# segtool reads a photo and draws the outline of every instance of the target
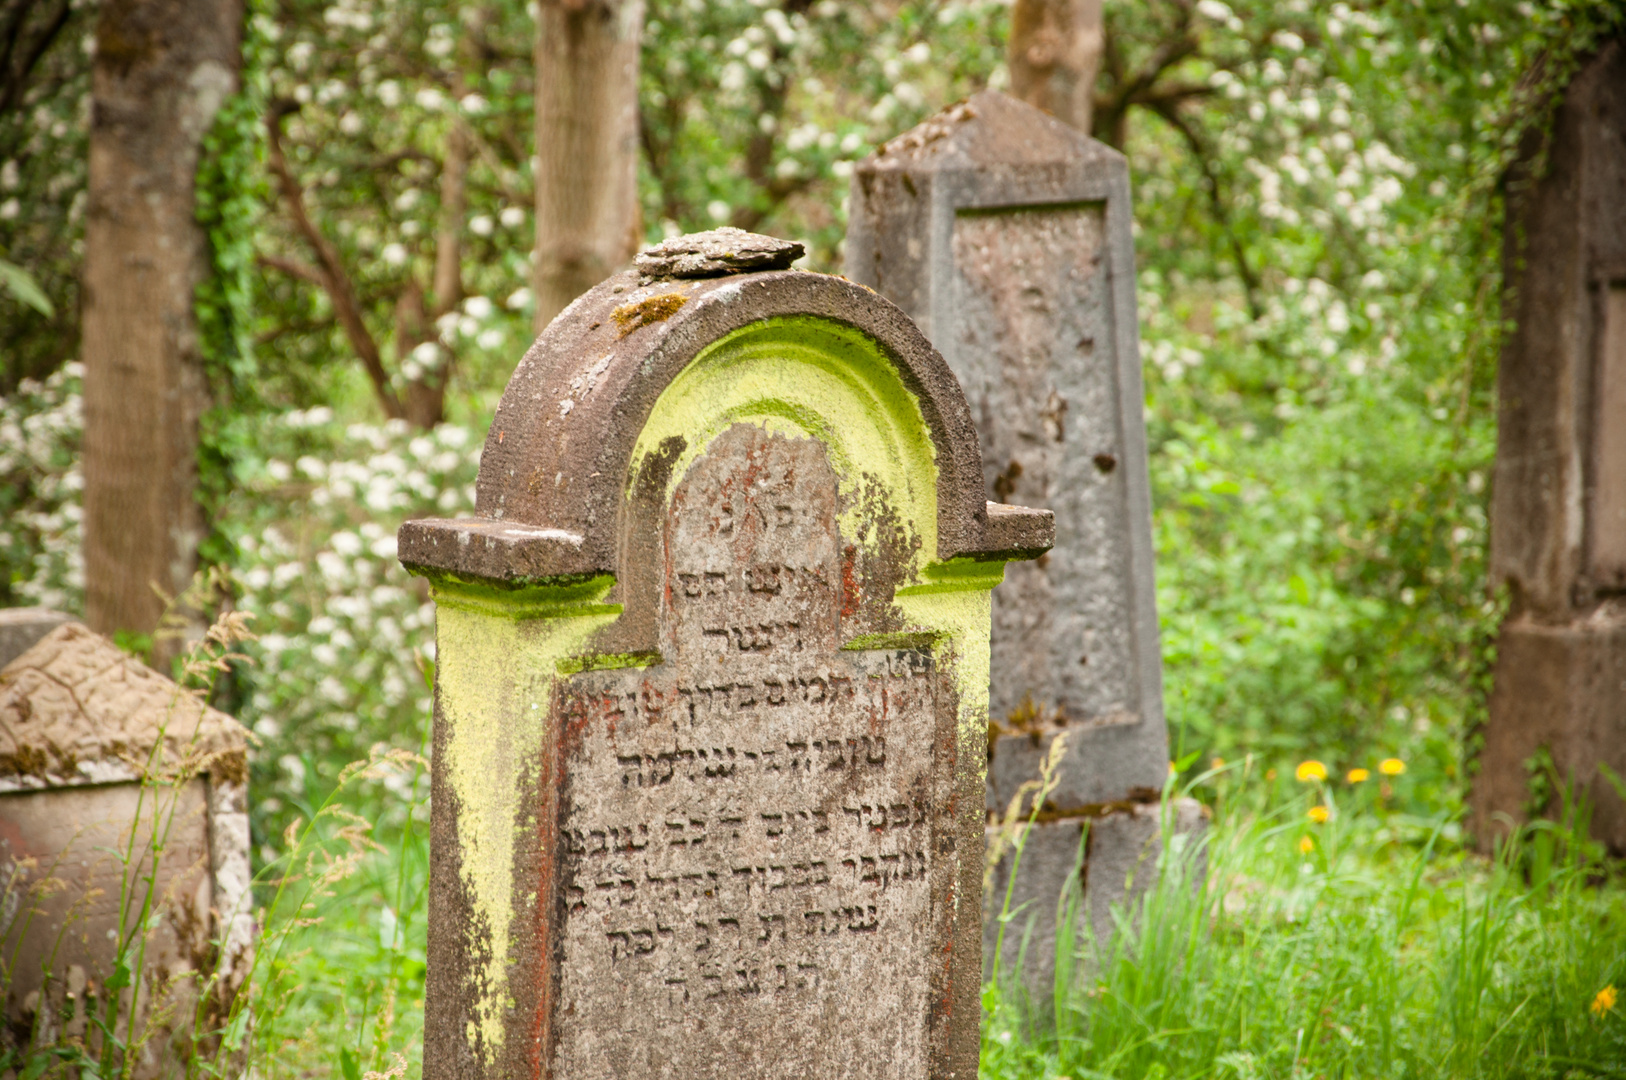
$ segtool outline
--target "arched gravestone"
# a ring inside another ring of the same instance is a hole
[[[429,965],[424,1056],[426,1077],[976,1077],[990,593],[1009,559],[1039,555],[1054,535],[1051,514],[985,503],[977,442],[963,394],[940,357],[896,306],[842,279],[782,269],[801,248],[730,230],[669,241],[567,308],[521,361],[498,407],[481,461],[476,520],[408,522],[399,533],[401,561],[431,580],[438,610]]]

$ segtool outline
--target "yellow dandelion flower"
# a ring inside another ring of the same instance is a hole
[[[1326,767],[1321,761],[1311,759],[1298,764],[1295,774],[1297,780],[1303,782],[1325,780],[1328,774]]]
[[[1318,805],[1310,808],[1308,812],[1308,816],[1310,820],[1318,824],[1324,823],[1330,819],[1330,811],[1325,805]]]
[[[1600,990],[1591,1003],[1590,1010],[1593,1015],[1600,1016],[1614,1009],[1618,999],[1618,994],[1615,986],[1611,984]]]
[[[1315,843],[1313,839],[1307,835],[1300,838],[1298,846],[1299,852],[1306,854],[1312,853],[1315,848]]]
[[[1370,777],[1370,771],[1364,768],[1354,768],[1349,770],[1345,777],[1348,783],[1355,784],[1366,782]]]
[[[1389,758],[1381,761],[1378,767],[1380,772],[1386,776],[1396,776],[1406,772],[1406,766],[1404,762],[1397,758]]]
[[[1211,768],[1218,769],[1225,767],[1225,760],[1220,757],[1215,757],[1211,759]]]

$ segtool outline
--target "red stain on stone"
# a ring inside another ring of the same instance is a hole
[[[843,618],[851,617],[859,611],[861,604],[861,588],[857,579],[857,550],[855,545],[847,544],[842,552],[842,601],[841,614]]]

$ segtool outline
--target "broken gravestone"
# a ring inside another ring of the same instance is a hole
[[[482,456],[475,519],[410,521],[399,531],[401,562],[430,580],[438,608],[430,903],[424,1065],[425,1077],[729,1077],[976,1078],[979,1046],[980,924],[989,598],[1008,560],[1038,556],[1053,538],[1050,513],[987,504],[972,416],[950,371],[905,315],[872,292],[831,276],[785,270],[800,246],[721,230],[667,242],[563,311],[520,362],[497,409]]]
[[[246,782],[246,735],[239,725],[74,621],[56,628],[0,671],[0,995],[5,1003],[0,1048],[22,1050],[74,1039],[99,1056],[102,1037],[92,1017],[105,1018],[113,994],[117,1037],[137,1049],[128,1074],[139,1079],[174,1074],[193,1056],[195,1031],[218,1026],[247,972],[253,943]],[[129,978],[117,978],[121,943]]]
[[[985,484],[990,497],[1051,509],[1058,535],[1050,554],[1012,569],[993,604],[988,811],[999,818],[1037,777],[1055,735],[1066,734],[1041,823],[1029,830],[1014,905],[1024,911],[1022,930],[1007,930],[1003,963],[1008,969],[1025,941],[1024,984],[1047,999],[1054,968],[1052,916],[1066,882],[1087,882],[1091,912],[1125,897],[1129,869],[1144,888],[1157,852],[1158,813],[1134,810],[1157,801],[1169,770],[1155,594],[1127,160],[1122,155],[1017,99],[992,91],[978,94],[887,143],[854,172],[846,248],[847,275],[903,306],[942,353],[966,392],[980,435]],[[993,895],[1000,899],[1012,856],[1007,853]],[[999,929],[989,910],[989,959]],[[1088,864],[1074,872],[1084,843],[1090,847]]]
[[[1593,802],[1592,831],[1618,854],[1626,854],[1626,794],[1615,786],[1626,774],[1626,204],[1626,40],[1609,40],[1584,63],[1563,93],[1550,126],[1538,123],[1529,134],[1506,181],[1505,308],[1515,322],[1502,348],[1498,377],[1499,418],[1491,516],[1490,571],[1493,584],[1507,586],[1511,605],[1498,634],[1492,693],[1469,804],[1477,843],[1489,851],[1509,826],[1558,810],[1567,784]]]

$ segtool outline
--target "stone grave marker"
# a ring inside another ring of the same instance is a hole
[[[1052,541],[1051,514],[987,503],[972,416],[950,371],[905,315],[872,292],[838,278],[786,269],[801,247],[733,229],[670,240],[563,311],[520,362],[497,409],[481,459],[476,519],[409,521],[399,532],[401,562],[430,579],[438,613],[425,1077],[711,1077],[974,1078],[977,1072],[989,596],[1009,560],[1038,556]]]
[[[942,353],[966,392],[980,435],[985,484],[990,497],[1050,509],[1056,514],[1057,544],[1047,556],[1013,568],[993,604],[989,812],[999,816],[1038,771],[1056,733],[1068,736],[1043,824],[1030,833],[1015,898],[1042,943],[1054,938],[1038,913],[1053,912],[1091,821],[1101,864],[1081,870],[1094,912],[1125,896],[1126,867],[1140,868],[1157,854],[1157,815],[1133,810],[1157,800],[1170,767],[1162,697],[1127,163],[1124,156],[1019,100],[990,90],[979,93],[885,144],[854,171],[846,249],[846,274],[903,306]],[[1029,947],[1024,970],[1029,988],[1047,999],[1055,952],[1036,943]],[[1005,964],[1013,963],[1024,934],[1007,932]],[[989,965],[997,926],[988,922]],[[1152,877],[1144,867],[1135,879],[1142,888]],[[1196,822],[1189,806],[1178,817]]]
[[[1511,605],[1499,632],[1488,715],[1469,804],[1476,841],[1488,851],[1510,822],[1522,823],[1532,807],[1532,780],[1552,781],[1537,764],[1549,760],[1559,783],[1572,783],[1594,802],[1593,832],[1618,854],[1626,854],[1626,805],[1600,766],[1626,778],[1626,204],[1626,39],[1607,41],[1583,64],[1563,94],[1551,126],[1531,133],[1507,180],[1504,307],[1516,324],[1504,341],[1498,372],[1499,419],[1490,522],[1491,581],[1508,587]],[[1556,789],[1552,801],[1537,812],[1557,810]]]
[[[4,667],[30,648],[48,633],[67,622],[74,621],[70,615],[42,607],[0,608],[0,668]]]
[[[140,913],[120,919],[120,887],[126,876],[139,896],[153,867],[149,850],[155,830],[161,842],[150,931],[133,1010],[136,1036],[161,1009],[175,1013],[142,1048],[131,1075],[141,1078],[171,1075],[188,1059],[200,975],[221,974],[210,986],[204,1016],[223,1017],[249,967],[254,933],[246,792],[246,734],[234,719],[206,706],[78,622],[68,621],[0,670],[0,959],[5,1011],[0,1046],[25,1046],[36,1022],[46,1043],[62,1035],[83,1037],[94,1052],[101,1040],[87,1013],[104,1009],[120,928],[130,937]],[[120,992],[120,1038],[128,1037],[132,989]],[[154,773],[176,775],[174,785],[141,782]]]

